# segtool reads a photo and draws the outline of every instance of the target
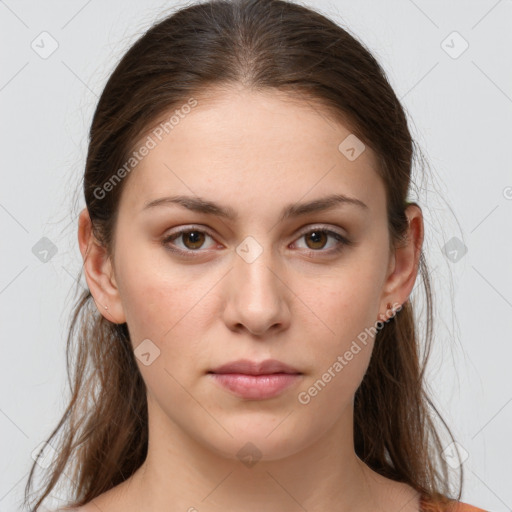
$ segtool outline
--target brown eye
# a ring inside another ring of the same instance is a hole
[[[329,229],[318,227],[313,227],[308,230],[303,232],[294,244],[298,248],[303,249],[312,257],[330,256],[342,251],[344,247],[352,245],[350,241],[339,233]]]
[[[181,234],[184,245],[189,249],[199,249],[204,242],[205,234],[199,231],[189,231]]]
[[[206,232],[198,229],[183,229],[164,238],[162,242],[165,246],[174,252],[185,254],[183,253],[205,252],[203,251],[199,251],[203,246],[207,238],[211,238],[212,242],[210,247],[206,247],[206,249],[213,247],[215,245],[213,237]]]
[[[314,230],[316,231],[311,231],[305,235],[306,242],[307,246],[311,249],[322,249],[327,242],[328,238],[327,232],[319,230]],[[311,240],[311,245],[307,242]]]

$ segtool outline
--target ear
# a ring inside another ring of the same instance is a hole
[[[87,208],[84,208],[80,214],[79,219],[78,238],[80,250],[84,262],[83,267],[86,280],[97,307],[100,312],[105,318],[114,323],[119,324],[126,322],[126,320],[115,278],[114,271],[111,260],[107,253],[105,248],[99,243],[92,232],[92,226],[89,214]]]
[[[388,274],[384,283],[379,311],[386,311],[386,319],[392,316],[392,312],[388,311],[387,304],[391,302],[393,310],[401,309],[400,306],[404,304],[408,299],[416,281],[420,257],[424,234],[423,219],[421,208],[416,203],[412,203],[405,210],[409,223],[406,239],[400,246],[396,248],[390,259],[390,263],[388,269]]]

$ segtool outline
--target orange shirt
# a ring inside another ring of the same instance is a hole
[[[422,498],[420,503],[421,507],[421,512],[490,512],[473,506],[469,504],[457,501],[452,501],[446,504],[441,504],[426,500]]]

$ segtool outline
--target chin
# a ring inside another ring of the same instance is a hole
[[[282,421],[288,415],[284,414],[278,420],[266,421],[262,419],[248,424],[244,421],[234,422],[220,422],[233,437],[229,436],[223,429],[217,431],[215,439],[211,438],[204,440],[212,451],[227,459],[238,460],[249,468],[253,466],[259,461],[275,461],[293,456],[313,443],[317,437],[313,432],[306,432],[290,418]]]

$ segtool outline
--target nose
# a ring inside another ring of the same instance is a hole
[[[290,321],[290,300],[293,295],[290,289],[286,284],[285,271],[272,256],[270,249],[265,249],[254,259],[245,257],[242,252],[235,255],[233,266],[224,283],[226,298],[226,302],[223,314],[226,325],[232,330],[238,330],[245,329],[252,334],[260,337],[272,331],[273,336],[278,331],[288,328]]]

